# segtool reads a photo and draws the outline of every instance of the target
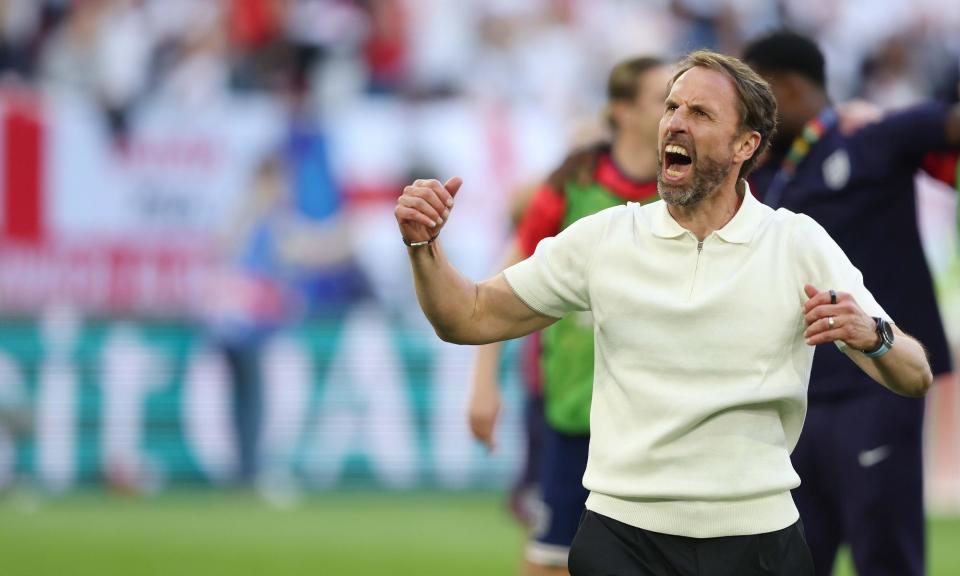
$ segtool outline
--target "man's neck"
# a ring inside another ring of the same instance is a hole
[[[652,180],[656,178],[658,168],[657,157],[658,153],[656,145],[651,143],[648,139],[643,139],[627,134],[620,134],[614,141],[611,152],[614,162],[621,172],[631,180],[640,181]]]
[[[667,205],[669,213],[679,225],[693,233],[700,242],[714,231],[723,228],[736,214],[744,199],[745,188],[736,185],[736,173],[732,173],[733,179],[729,178],[722,183],[717,190],[696,205],[687,207]]]

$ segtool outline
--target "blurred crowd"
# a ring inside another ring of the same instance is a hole
[[[647,52],[672,57],[694,47],[709,47],[736,54],[746,40],[774,27],[787,26],[816,37],[827,52],[833,95],[842,100],[859,95],[891,107],[955,90],[960,44],[960,6],[947,0],[803,0],[222,0],[3,0],[0,4],[0,68],[7,77],[56,90],[74,91],[98,100],[120,128],[126,111],[148,96],[162,95],[189,100],[217,99],[230,92],[267,91],[278,95],[308,89],[315,104],[332,113],[353,99],[385,94],[408,100],[462,96],[496,101],[533,102],[567,118],[592,113],[600,99],[602,82],[610,64],[628,55]]]
[[[332,115],[359,99],[383,95],[405,101],[459,97],[514,104],[527,103],[548,111],[563,127],[593,116],[601,102],[603,79],[612,62],[640,52],[673,57],[693,47],[710,47],[735,54],[747,39],[774,27],[788,26],[817,37],[828,56],[831,92],[842,101],[859,95],[889,108],[932,96],[955,97],[960,43],[960,6],[947,0],[818,1],[780,0],[508,0],[3,0],[0,4],[0,67],[5,77],[52,90],[77,92],[100,103],[114,128],[121,134],[127,114],[145,98],[161,96],[190,102],[215,100],[237,92],[267,92],[281,97],[305,92],[316,110]]]

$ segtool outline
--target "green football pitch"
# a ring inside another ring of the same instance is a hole
[[[505,510],[501,496],[488,494],[428,494],[340,493],[310,496],[294,507],[278,509],[249,494],[199,491],[140,498],[93,494],[46,498],[20,493],[0,495],[0,574],[7,576],[87,576],[202,575],[206,576],[287,575],[359,576],[388,574],[482,576],[515,574],[524,535]],[[960,518],[933,518],[930,524],[930,575],[960,575]],[[837,574],[851,575],[847,560],[841,560]]]

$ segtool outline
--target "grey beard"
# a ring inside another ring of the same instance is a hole
[[[727,176],[732,167],[732,158],[728,158],[726,162],[719,161],[706,158],[701,158],[699,166],[694,168],[694,175],[693,182],[690,187],[685,189],[666,182],[663,177],[662,159],[658,159],[658,193],[665,203],[675,206],[684,207],[694,206],[712,194],[719,185]]]

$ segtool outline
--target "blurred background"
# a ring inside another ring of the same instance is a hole
[[[440,343],[419,312],[392,212],[396,196],[412,178],[460,176],[466,181],[443,242],[455,265],[476,280],[493,273],[508,245],[518,192],[543,179],[571,148],[604,136],[601,112],[608,69],[622,58],[650,53],[673,58],[700,46],[737,54],[744,41],[784,24],[813,35],[826,52],[831,95],[839,102],[859,97],[889,110],[927,99],[956,100],[960,79],[960,1],[936,0],[0,0],[0,550],[7,574],[248,574],[313,573],[510,574],[523,539],[501,496],[519,472],[525,453],[518,353],[510,347],[503,366],[505,403],[497,451],[489,455],[470,438],[465,414],[473,349]],[[960,416],[957,378],[944,378],[928,397],[926,456],[933,574],[960,574],[949,541],[960,537]],[[921,226],[954,350],[960,350],[960,270],[956,193],[921,174]]]

